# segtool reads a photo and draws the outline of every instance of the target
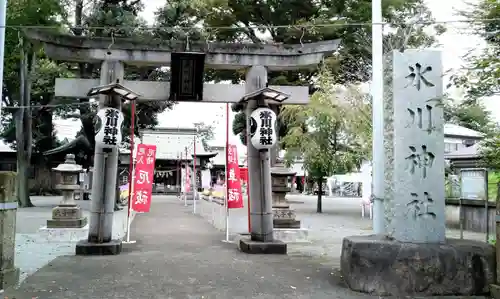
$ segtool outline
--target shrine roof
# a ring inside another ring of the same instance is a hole
[[[128,64],[139,65],[166,66],[170,65],[172,52],[186,52],[188,47],[190,52],[199,52],[206,53],[205,63],[208,68],[221,69],[240,69],[255,65],[262,65],[267,67],[271,70],[289,70],[305,68],[318,65],[324,56],[333,53],[337,50],[340,43],[339,39],[311,43],[290,45],[286,44],[270,44],[203,42],[196,41],[190,42],[173,40],[117,38],[77,36],[45,31],[38,29],[25,29],[25,34],[31,41],[43,44],[46,55],[57,60],[81,62],[96,62],[108,59],[122,61]]]
[[[218,153],[212,160],[213,165],[221,166],[225,166],[226,162],[225,151],[225,146],[210,146],[210,149],[208,149],[212,152],[216,152]]]
[[[141,131],[142,141],[145,144],[157,145],[157,150],[156,159],[161,160],[177,160],[182,153],[183,160],[186,160],[185,155],[185,148],[188,147],[188,155],[187,160],[192,160],[193,149],[193,142],[194,138],[197,134],[196,128],[154,128],[156,129],[145,130]],[[204,149],[200,138],[196,138],[196,153],[207,153]]]
[[[457,136],[462,137],[479,138],[483,138],[484,134],[480,132],[461,126],[454,124],[450,123],[446,123],[444,126],[444,132],[445,136]]]

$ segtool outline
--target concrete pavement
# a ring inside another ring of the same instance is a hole
[[[361,198],[323,197],[323,213],[320,214],[316,213],[316,204],[317,196],[301,195],[288,195],[287,198],[291,204],[291,208],[295,210],[297,219],[301,220],[301,227],[307,229],[310,243],[301,243],[289,244],[288,249],[288,254],[290,255],[314,257],[326,265],[333,267],[339,267],[342,242],[344,237],[355,235],[372,234],[372,221],[368,216],[368,210],[365,218],[361,218]],[[233,236],[239,233],[245,233],[248,231],[247,224],[247,210],[246,206],[241,209],[234,209],[230,210],[229,218],[230,234]],[[215,227],[221,230],[225,230],[225,222],[223,218],[218,221],[211,221],[211,216],[206,214],[212,210],[202,211],[199,207],[197,212],[204,215],[201,216],[214,223]],[[486,239],[484,233],[464,232],[464,238],[483,241]],[[458,230],[447,229],[447,237],[458,238],[460,235]],[[214,209],[216,216],[224,217],[224,212],[220,213],[219,209]],[[210,204],[217,206],[214,202]]]
[[[359,207],[354,211],[352,201],[325,201],[323,214],[316,214],[313,198],[301,197],[295,207],[304,226],[310,229],[311,244],[290,244],[288,256],[248,255],[238,252],[235,245],[221,242],[225,234],[209,225],[200,215],[193,215],[193,206],[184,207],[184,203],[171,196],[154,196],[151,213],[137,215],[132,228],[132,238],[137,240],[137,244],[125,244],[122,255],[102,257],[84,257],[71,255],[58,257],[32,275],[18,289],[12,288],[5,291],[5,298],[38,298],[42,299],[83,298],[234,298],[338,298],[348,299],[379,298],[353,292],[346,288],[338,271],[341,240],[343,236],[371,232],[370,219],[360,219]]]
[[[192,215],[192,207],[186,207],[174,197],[164,196],[155,196],[151,213],[137,215],[133,225],[132,233],[138,244],[125,244],[124,253],[117,256],[95,257],[67,256],[59,257],[30,277],[17,289],[6,290],[5,296],[11,298],[41,298],[45,299],[90,298],[215,298],[219,299],[254,298],[335,298],[348,299],[377,298],[352,292],[344,287],[340,278],[331,268],[323,265],[319,259],[301,256],[275,256],[249,255],[238,252],[234,244],[227,244],[220,241],[224,234],[207,224],[203,218]]]
[[[59,256],[68,255],[73,255],[75,251],[75,242],[49,242],[44,234],[39,232],[39,228],[46,225],[46,220],[50,218],[52,209],[61,201],[62,197],[52,196],[32,196],[31,198],[35,207],[27,208],[19,208],[17,212],[16,231],[16,250],[15,265],[20,268],[21,273],[20,278],[20,283],[29,276]],[[113,222],[113,233],[116,238],[122,238],[126,231],[126,224],[127,214],[126,210],[115,212]],[[90,201],[76,201],[81,207],[85,216],[88,216],[90,207]]]

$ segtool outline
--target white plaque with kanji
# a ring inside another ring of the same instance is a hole
[[[106,107],[98,111],[97,116],[97,124],[96,128],[97,130],[95,138],[96,144],[97,144],[104,148],[117,148],[122,140],[121,128],[124,118],[122,112],[118,109]]]
[[[273,110],[266,108],[258,108],[251,113],[251,122],[255,124],[255,130],[251,136],[251,142],[254,147],[259,150],[269,149],[273,147],[277,141],[276,124],[277,117]]]

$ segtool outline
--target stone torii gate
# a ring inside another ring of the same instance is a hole
[[[128,39],[87,37],[74,36],[43,32],[35,30],[29,30],[25,33],[32,42],[42,44],[47,56],[56,60],[74,62],[101,63],[101,79],[61,78],[56,79],[55,93],[57,97],[86,98],[89,90],[97,86],[118,82],[137,93],[139,101],[166,101],[171,95],[169,82],[151,81],[124,81],[124,64],[138,66],[152,66],[159,67],[172,65],[174,53],[184,53],[188,47],[190,52],[204,53],[204,66],[208,68],[230,70],[247,69],[246,85],[224,84],[203,84],[203,97],[197,101],[205,103],[238,103],[247,96],[267,87],[287,95],[287,100],[282,104],[307,104],[309,99],[309,88],[301,86],[267,86],[267,72],[304,69],[317,66],[326,54],[330,54],[337,50],[340,40],[335,40],[299,45],[243,44],[192,42],[187,46],[185,42],[169,41],[148,45],[147,42],[139,42]],[[273,228],[271,201],[271,190],[261,190],[263,185],[270,186],[270,175],[262,173],[262,170],[269,172],[269,157],[263,159],[249,141],[247,147],[251,201],[251,240],[262,244],[255,249],[261,252],[263,248],[268,248],[267,252],[273,252]],[[98,203],[114,199],[113,190],[107,189],[105,195],[92,191],[93,206],[100,207]],[[89,232],[89,242],[98,234],[97,221],[98,217],[91,217]],[[259,105],[265,105],[264,101],[250,100],[246,106],[247,120],[252,110]],[[105,235],[109,236],[105,242],[111,242],[111,227],[105,227]],[[108,170],[108,180],[114,182],[112,172]],[[98,181],[101,176],[93,174],[94,179]],[[112,220],[112,211],[105,216]],[[102,223],[113,223],[108,219]],[[91,213],[99,213],[93,209]],[[94,186],[101,184],[96,181]],[[109,165],[112,169],[117,166]],[[111,157],[110,161],[117,160]],[[102,96],[101,103],[105,101]]]

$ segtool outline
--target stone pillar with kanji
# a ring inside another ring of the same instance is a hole
[[[18,268],[15,267],[15,249],[16,227],[17,202],[16,191],[16,172],[0,172],[0,291],[8,287],[17,285],[20,273]]]

